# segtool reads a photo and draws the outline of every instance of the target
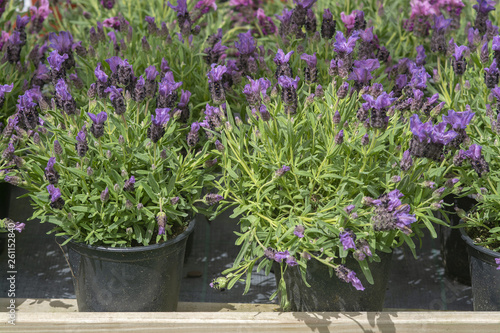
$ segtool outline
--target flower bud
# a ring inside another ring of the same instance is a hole
[[[225,291],[227,287],[228,282],[227,278],[223,277],[219,277],[217,278],[212,280],[211,284],[210,282],[210,287],[217,290],[221,291]]]
[[[397,183],[401,181],[401,177],[396,175],[396,176],[391,177],[391,181],[394,183]]]
[[[126,142],[125,141],[123,135],[120,135],[118,139],[119,144],[122,145]]]
[[[89,166],[87,169],[87,174],[89,177],[93,175],[94,173],[93,169]]]

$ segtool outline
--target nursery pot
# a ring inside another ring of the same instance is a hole
[[[187,238],[193,230],[195,225],[194,218],[184,232],[175,238],[162,243],[148,246],[123,248],[101,247],[95,247],[80,243],[72,242],[67,243],[67,252],[73,280],[79,311],[118,312],[142,312],[175,311],[177,307]]]
[[[438,229],[439,233],[440,245],[443,265],[445,269],[445,274],[450,278],[463,284],[470,285],[471,281],[467,251],[467,247],[464,240],[462,239],[460,230],[439,225]],[[457,226],[461,220],[455,212],[454,207],[462,209],[467,212],[478,202],[472,198],[466,197],[459,198],[454,195],[450,195],[444,198],[445,202],[454,205],[445,207],[450,221],[450,226]],[[441,215],[439,218],[444,219]]]
[[[6,182],[0,182],[0,219],[7,218],[9,214],[10,196],[11,191],[11,187],[12,185]]]
[[[495,262],[495,258],[500,258],[500,253],[496,252],[474,244],[473,240],[468,236],[463,228],[460,229],[464,241],[466,242],[470,261],[470,270],[472,287],[473,301],[473,306],[475,311],[500,311],[500,271],[496,269],[498,266]]]
[[[365,287],[365,291],[358,291],[352,285],[341,280],[334,273],[331,277],[328,267],[316,260],[312,259],[308,262],[305,276],[307,281],[311,287],[307,287],[302,278],[300,270],[298,266],[288,267],[284,273],[284,278],[287,291],[287,297],[291,306],[290,311],[316,312],[329,312],[378,311],[382,311],[389,277],[392,259],[392,253],[382,253],[377,253],[382,261],[369,263],[369,267],[371,271],[374,281],[373,285],[369,284],[365,278],[357,261],[349,256],[345,266],[354,271]],[[279,266],[275,268],[276,281],[279,283],[280,277],[280,271]]]

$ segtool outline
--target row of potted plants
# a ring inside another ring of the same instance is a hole
[[[2,179],[28,190],[34,208],[33,219],[55,224],[53,232],[67,249],[80,311],[163,311],[176,309],[185,244],[198,213],[213,217],[230,208],[239,219],[239,253],[232,266],[210,284],[221,291],[243,280],[249,291],[252,269],[275,273],[281,309],[300,311],[382,311],[393,248],[405,245],[416,255],[415,237],[422,238],[424,228],[437,238],[436,225],[448,227],[447,198],[473,197],[477,204],[467,211],[459,209],[463,236],[471,247],[473,287],[481,285],[478,279],[486,276],[490,284],[474,294],[475,310],[498,309],[498,290],[490,281],[499,281],[500,242],[497,165],[499,119],[490,104],[500,95],[499,84],[500,39],[491,1],[481,0],[473,6],[457,1],[412,0],[408,18],[398,18],[394,8],[405,5],[405,0],[378,6],[374,1],[359,1],[329,8],[327,2],[308,0],[290,4],[232,1],[221,5],[211,1],[165,3],[159,0],[144,6],[128,1],[87,1],[59,7],[58,15],[52,15],[49,1],[42,1],[2,36],[3,66],[7,74],[0,84],[0,107],[8,118],[3,131]],[[11,27],[15,6],[9,4],[0,23]],[[435,211],[445,212],[444,220],[434,217]]]

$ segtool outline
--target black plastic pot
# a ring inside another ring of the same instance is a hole
[[[195,220],[193,219],[186,230],[181,235],[164,243],[141,247],[124,248],[94,247],[79,243],[71,242],[67,244],[69,262],[72,273],[79,311],[120,312],[142,312],[175,311],[177,307],[187,238],[193,230],[195,225]]]
[[[439,235],[442,259],[443,265],[445,269],[445,274],[450,278],[466,285],[471,285],[471,278],[469,270],[469,263],[467,251],[467,247],[461,236],[460,230],[439,225],[438,229]],[[456,226],[460,223],[460,219],[456,213],[454,207],[462,209],[466,212],[473,208],[477,201],[468,197],[459,198],[454,195],[450,195],[444,198],[446,203],[454,205],[452,206],[447,206],[445,210],[448,214],[450,222],[450,226]],[[444,218],[438,214],[438,217],[444,220]]]
[[[500,311],[500,271],[496,270],[498,266],[495,262],[495,258],[500,258],[500,253],[492,251],[481,246],[475,245],[472,239],[468,236],[463,228],[460,229],[463,240],[464,240],[467,245],[470,261],[470,270],[472,286],[473,300],[473,306],[475,311]]]
[[[0,219],[4,219],[4,218],[8,217],[9,213],[10,201],[11,185],[5,182],[1,182],[0,185]],[[7,246],[7,233],[0,233],[0,255],[6,250]]]
[[[389,277],[392,259],[392,253],[379,253],[381,262],[372,262],[369,266],[375,283],[372,285],[367,282],[356,260],[350,257],[347,258],[346,266],[356,272],[356,276],[360,279],[365,289],[364,291],[358,291],[351,284],[340,280],[334,273],[331,278],[328,267],[313,259],[308,262],[308,266],[306,272],[306,279],[311,287],[307,287],[302,278],[298,267],[288,267],[285,272],[284,276],[287,292],[287,297],[291,306],[290,311],[315,312],[337,312],[341,311],[345,312],[362,311],[382,311]],[[275,270],[276,280],[278,284],[280,279],[279,267]]]
[[[0,182],[0,219],[2,219],[8,217],[9,213],[10,200],[11,186],[13,186],[8,183],[4,182]]]

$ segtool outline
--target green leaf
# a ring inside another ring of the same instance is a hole
[[[365,261],[367,260],[361,260],[363,261],[358,261],[358,262],[363,273],[369,283],[373,285],[374,283],[373,277],[370,270],[367,262]]]

